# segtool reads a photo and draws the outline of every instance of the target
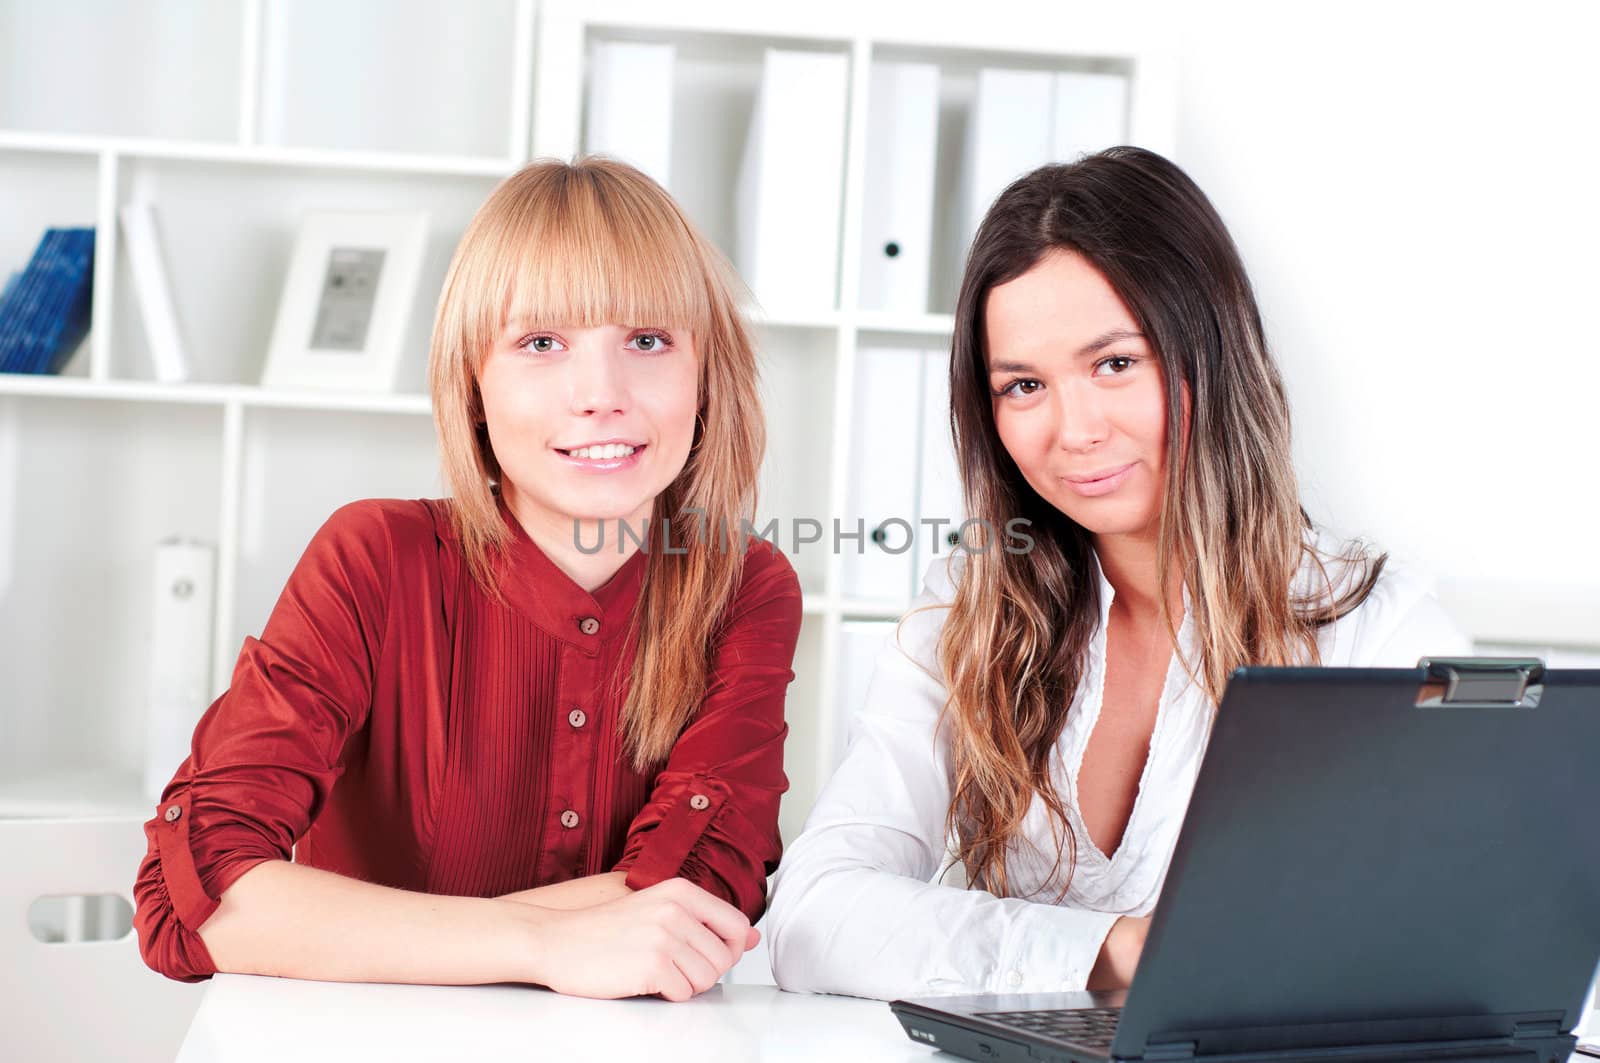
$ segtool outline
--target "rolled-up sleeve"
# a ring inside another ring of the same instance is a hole
[[[364,725],[371,700],[373,676],[383,640],[392,557],[381,502],[359,502],[342,507],[319,530],[291,575],[260,638],[246,638],[228,690],[208,708],[196,728],[190,753],[165,789],[154,816],[144,825],[148,847],[135,884],[135,925],[143,958],[151,968],[174,979],[196,982],[217,970],[197,932],[238,877],[265,860],[290,859],[294,845],[316,817],[340,773],[347,739]]]
[[[765,908],[767,876],[776,868],[781,851],[777,809],[788,782],[783,772],[784,704],[802,617],[801,590],[789,561],[769,543],[756,540],[747,553],[743,577],[714,652],[702,708],[676,742],[663,769],[655,777],[649,801],[631,823],[622,856],[614,869],[627,872],[626,885],[637,890],[674,876],[684,878],[741,909],[753,922]]]

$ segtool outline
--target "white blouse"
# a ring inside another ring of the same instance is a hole
[[[1173,655],[1160,697],[1146,765],[1121,843],[1109,857],[1096,848],[1077,812],[1076,783],[1080,762],[1101,706],[1105,674],[1106,622],[1114,591],[1098,569],[1101,617],[1055,753],[1055,777],[1076,842],[1077,862],[1063,903],[1055,904],[1067,863],[1054,875],[1055,856],[1045,804],[1036,798],[1022,827],[1027,842],[1009,851],[1008,870],[1017,898],[962,888],[959,864],[951,873],[944,822],[952,794],[948,730],[935,728],[947,695],[935,657],[945,609],[911,613],[880,652],[862,709],[852,722],[847,757],[821,793],[801,835],[782,856],[766,921],[774,976],[783,989],[884,998],[974,992],[1040,992],[1083,989],[1112,924],[1122,915],[1148,915],[1156,905],[1198,771],[1215,707]],[[1318,634],[1322,664],[1336,666],[1414,666],[1420,656],[1464,655],[1470,646],[1416,573],[1391,559],[1363,605]],[[951,602],[963,555],[933,562],[914,607]],[[1191,660],[1195,649],[1187,589],[1178,645]],[[1305,594],[1315,576],[1307,563],[1295,588]],[[1318,545],[1332,550],[1338,541],[1324,537]]]

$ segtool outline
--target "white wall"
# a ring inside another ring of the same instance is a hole
[[[1431,570],[1456,600],[1528,610],[1545,601],[1591,632],[1600,629],[1600,561],[1593,547],[1600,488],[1600,343],[1595,330],[1600,291],[1600,76],[1578,3],[1363,3],[1334,4],[1201,3],[1178,8],[1181,92],[1177,157],[1215,201],[1244,253],[1294,405],[1297,462],[1312,515],[1347,533],[1362,533]]]

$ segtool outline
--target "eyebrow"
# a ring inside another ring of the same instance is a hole
[[[1140,331],[1120,328],[1110,330],[1092,340],[1077,351],[1075,357],[1081,358],[1095,354],[1112,344],[1123,340],[1144,338]],[[1030,363],[1007,361],[994,363],[989,369],[989,373],[1010,373],[1031,371],[1034,367]]]

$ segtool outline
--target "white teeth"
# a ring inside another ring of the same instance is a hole
[[[584,460],[604,460],[620,458],[630,455],[635,451],[635,447],[623,444],[607,444],[580,448],[570,451],[571,456]]]

